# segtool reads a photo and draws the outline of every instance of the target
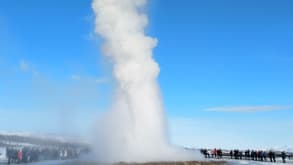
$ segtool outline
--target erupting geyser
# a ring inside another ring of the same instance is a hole
[[[169,145],[164,116],[157,79],[159,72],[159,67],[152,57],[152,49],[156,46],[157,40],[145,35],[144,30],[148,22],[147,16],[141,11],[145,5],[147,0],[94,0],[92,5],[96,16],[95,24],[96,26],[95,32],[104,40],[103,50],[104,54],[108,56],[113,64],[113,75],[117,82],[117,94],[112,109],[105,114],[98,122],[97,126],[96,147],[96,153],[99,161],[125,161],[129,162],[134,161],[157,161],[164,160],[193,159],[194,157]]]

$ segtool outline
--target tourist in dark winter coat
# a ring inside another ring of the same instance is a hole
[[[273,162],[273,152],[271,151],[270,150],[268,155],[269,155],[270,162]]]
[[[230,158],[233,159],[233,151],[231,149],[230,154]]]
[[[276,162],[276,155],[274,151],[272,157],[273,155],[273,162]]]
[[[286,153],[283,151],[281,154],[282,159],[283,163],[286,163]]]

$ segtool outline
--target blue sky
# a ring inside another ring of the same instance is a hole
[[[243,148],[252,147],[265,148],[272,147],[293,146],[293,75],[293,22],[293,2],[289,0],[276,1],[268,0],[255,1],[251,0],[242,1],[228,0],[218,1],[214,0],[198,1],[183,0],[179,1],[171,0],[150,0],[147,9],[150,21],[146,33],[157,38],[159,42],[154,51],[154,57],[160,65],[161,70],[159,81],[163,95],[165,108],[169,123],[171,141],[177,145],[230,148],[237,147]],[[60,133],[60,132],[85,134],[90,128],[95,117],[109,106],[113,92],[113,81],[111,77],[111,68],[107,59],[101,55],[99,47],[101,41],[93,35],[94,19],[90,0],[63,1],[51,0],[38,1],[34,0],[0,1],[0,131],[22,131]]]

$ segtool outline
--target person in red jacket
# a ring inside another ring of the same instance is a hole
[[[216,148],[212,150],[212,157],[216,158],[217,156],[217,149]]]
[[[22,162],[23,156],[23,154],[22,149],[19,149],[17,154],[18,158],[18,163]]]

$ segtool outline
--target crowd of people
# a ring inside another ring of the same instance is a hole
[[[79,157],[80,155],[88,153],[90,149],[88,144],[84,142],[77,140],[68,138],[58,137],[26,135],[26,134],[0,134],[0,163],[6,163],[10,164],[21,163],[28,163],[41,161],[48,160],[61,160],[74,159]]]
[[[73,159],[78,157],[81,153],[81,151],[77,149],[73,148],[46,148],[26,147],[19,148],[14,147],[16,148],[7,148],[7,152],[6,153],[8,161],[8,164],[23,163],[28,163],[46,160],[58,160]]]
[[[275,152],[271,150],[270,151],[256,150],[248,150],[242,151],[237,149],[224,152],[220,149],[209,149],[211,150],[205,149],[201,149],[201,153],[206,157],[204,158],[215,158],[219,159],[223,158],[224,155],[226,157],[224,158],[236,159],[241,160],[241,159],[257,161],[265,161],[276,162],[276,157],[280,157],[281,158],[283,163],[287,163],[286,162],[287,159],[291,160],[293,157],[293,153],[286,153],[285,151],[281,152]]]

